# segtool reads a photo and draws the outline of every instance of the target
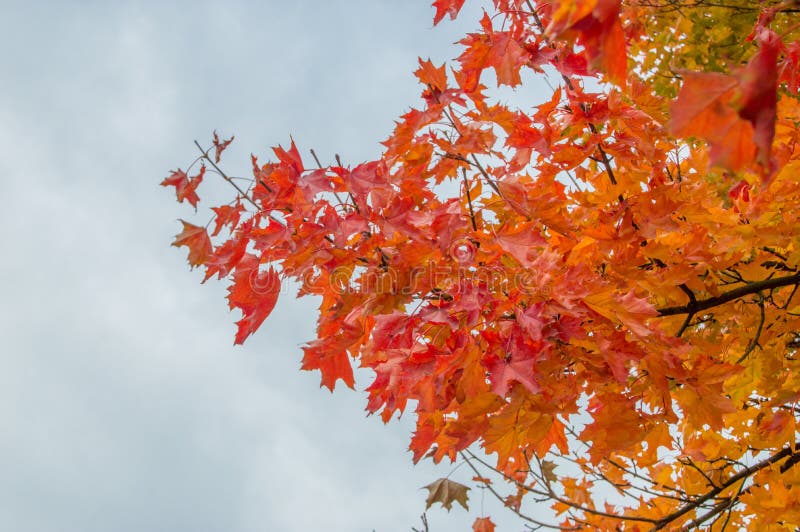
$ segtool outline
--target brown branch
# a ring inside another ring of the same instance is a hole
[[[696,312],[692,311],[687,314],[686,318],[681,327],[676,334],[676,337],[681,337],[690,324]],[[678,286],[686,293],[689,299],[690,305],[695,305],[697,301],[693,291],[684,283]]]
[[[759,346],[759,341],[765,322],[765,306],[763,297],[759,297],[758,304],[760,311],[760,319],[754,336],[748,345],[745,351],[736,362],[737,364],[741,364],[751,353],[755,348]]]
[[[622,471],[626,474],[638,479],[649,483],[656,487],[676,493],[679,496],[673,496],[661,493],[657,493],[658,496],[684,501],[689,500],[689,495],[684,491],[679,488],[665,484],[659,483],[648,477],[642,475],[637,472],[626,467],[610,458],[604,459],[611,465]],[[574,430],[568,426],[564,429],[579,442],[589,448],[589,445],[582,441]]]
[[[685,462],[681,461],[682,464],[687,465],[698,472],[707,482],[710,487],[714,488],[718,487],[714,482],[695,462],[689,457]]]
[[[580,468],[584,474],[591,475],[596,480],[606,482],[616,490],[626,497],[637,499],[636,495],[628,492],[631,490],[636,490],[654,497],[658,497],[675,500],[683,503],[689,501],[688,497],[672,495],[667,493],[654,491],[645,487],[638,485],[631,481],[627,480],[622,484],[613,481],[607,476],[600,471],[593,470],[584,464],[579,463],[577,459],[564,455],[558,455],[558,457],[571,463]],[[680,491],[670,486],[656,483],[651,479],[638,474],[625,468],[619,464],[615,463],[610,459],[606,459],[610,464],[620,469],[625,473],[657,487],[663,488],[677,493]]]
[[[702,523],[722,512],[728,510],[729,513],[725,523],[722,528],[724,530],[730,517],[730,511],[738,501],[741,495],[749,491],[749,488],[742,490],[747,479],[743,479],[739,487],[737,494],[731,497],[722,500],[709,511],[683,526],[682,530],[688,531],[694,528],[698,528]]]
[[[317,165],[320,170],[323,170],[324,168],[315,152],[313,148],[309,150]],[[335,190],[332,190],[334,196],[341,206],[347,206],[348,204],[344,201],[341,198]],[[354,205],[357,212],[358,212],[358,207]],[[352,196],[351,197],[352,200]]]
[[[798,285],[795,285],[786,302],[779,308],[782,310],[786,310],[791,302],[794,296],[798,289]]]
[[[244,191],[224,172],[217,165],[208,155],[208,150],[203,149],[197,140],[193,142],[202,154],[201,158],[207,161],[215,170],[219,175],[238,191],[241,196],[245,199],[255,208],[260,212],[261,207],[255,203],[255,201]]]
[[[689,512],[698,508],[703,504],[714,498],[726,489],[760,471],[788,457],[789,459],[780,469],[782,474],[800,460],[800,453],[793,452],[791,448],[800,446],[800,442],[797,442],[792,446],[785,447],[773,455],[749,467],[745,468],[728,478],[727,480],[698,498],[687,504],[683,507],[657,521],[656,526],[651,530],[661,530],[674,521]]]
[[[489,176],[487,172],[474,154],[470,154],[472,158],[474,166],[476,166],[484,178],[491,187],[500,197],[505,199],[497,184],[491,176]]]
[[[695,313],[715,307],[748,295],[757,293],[763,290],[768,290],[781,287],[800,284],[800,273],[793,275],[768,279],[760,281],[752,282],[714,297],[703,300],[690,301],[687,305],[657,308],[657,310],[660,316],[668,316]]]
[[[446,156],[466,163],[476,167],[489,185],[499,197],[504,198],[504,197],[494,179],[488,174],[475,155],[471,153],[472,161],[468,160],[463,154],[452,154],[448,153]],[[447,110],[443,108],[442,113],[448,120],[451,126],[459,136],[462,136],[456,125],[455,121]]]
[[[469,184],[467,179],[466,170],[462,169],[462,175],[465,189],[465,193],[468,201],[469,212],[473,231],[477,231],[477,226],[470,192],[469,188]]]
[[[237,190],[241,197],[248,201],[256,210],[258,212],[263,210],[246,192],[242,190],[234,180],[230,177],[215,163],[213,159],[208,156],[208,150],[204,150],[197,140],[193,142],[202,154],[202,159],[208,162],[221,177]],[[285,223],[271,214],[267,214],[269,218],[282,226],[286,227]]]

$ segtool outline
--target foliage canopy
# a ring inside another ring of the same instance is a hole
[[[800,393],[800,228],[799,36],[795,2],[636,0],[495,0],[475,31],[460,40],[461,56],[445,66],[420,59],[421,103],[399,118],[380,159],[352,166],[309,164],[294,145],[274,148],[274,163],[252,159],[253,179],[243,188],[220,168],[220,155],[229,143],[214,135],[213,150],[202,150],[197,174],[176,170],[161,184],[175,187],[178,199],[197,207],[199,185],[212,171],[231,183],[236,196],[214,209],[213,228],[186,223],[173,245],[188,247],[190,264],[230,283],[228,303],[241,312],[236,344],[254,332],[275,306],[281,278],[301,282],[300,294],[320,296],[317,336],[304,347],[303,369],[320,371],[323,386],[354,385],[353,363],[374,371],[366,408],[386,420],[412,406],[418,422],[410,444],[415,459],[465,459],[484,485],[533,526],[570,529],[649,530],[701,527],[793,530],[800,525],[800,442],[796,441]],[[513,107],[496,97],[496,86],[516,87],[544,76],[555,89],[541,104]],[[429,486],[432,501],[466,504],[466,490],[441,480]],[[531,499],[548,499],[556,517],[549,522],[524,514],[522,503]],[[458,15],[465,0],[435,0],[435,23]],[[497,470],[509,484],[497,487],[481,475],[487,468]],[[494,530],[490,518],[479,518],[475,530]],[[492,456],[492,461],[475,452],[476,445]]]

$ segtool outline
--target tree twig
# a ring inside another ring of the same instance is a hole
[[[468,203],[469,212],[473,231],[477,231],[477,226],[470,193],[468,180],[467,179],[466,170],[462,168],[462,176],[464,184],[466,197],[467,197]]]

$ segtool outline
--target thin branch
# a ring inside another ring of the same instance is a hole
[[[412,527],[412,531],[415,532],[429,532],[429,525],[427,520],[427,516],[424,512],[420,517],[421,521],[423,525],[423,529],[418,529],[414,527]]]
[[[509,506],[510,509],[519,517],[540,527],[558,530],[570,531],[571,530],[581,530],[578,528],[567,528],[542,522],[534,519],[522,513],[515,508]],[[466,455],[465,451],[460,451],[460,455],[477,476],[481,476],[481,473],[473,464]],[[486,483],[486,487],[497,499],[505,504],[503,497],[490,485]],[[475,459],[481,462],[473,453],[466,451]],[[489,469],[494,469],[490,465]]]
[[[629,493],[629,490],[636,490],[654,497],[658,497],[675,500],[683,503],[690,500],[686,497],[677,496],[662,492],[658,492],[638,485],[633,482],[626,480],[624,484],[619,484],[613,481],[600,471],[595,471],[583,464],[581,464],[574,458],[567,456],[559,455],[559,458],[563,459],[578,466],[586,474],[591,475],[597,480],[602,480],[610,485],[624,496],[632,498],[636,498],[635,494]],[[650,479],[646,477],[641,477],[641,479],[653,485],[674,491],[676,490],[668,486],[658,485]],[[629,472],[617,464],[612,464],[628,473]]]
[[[237,185],[235,181],[224,172],[219,167],[208,155],[208,150],[204,150],[196,139],[194,143],[202,154],[201,158],[209,163],[218,174],[226,181],[237,190],[241,197],[248,201],[256,210],[257,212],[261,212],[263,209],[244,191]],[[286,227],[285,223],[271,214],[267,214],[269,218],[282,226]]]
[[[610,458],[604,459],[611,465],[631,476],[638,479],[649,483],[656,487],[671,491],[680,495],[677,497],[666,497],[673,498],[685,501],[689,499],[689,495],[684,491],[679,488],[665,484],[659,483],[648,477],[644,476],[633,470],[628,469],[623,465]],[[588,444],[580,439],[576,432],[568,426],[564,429],[579,442],[589,448]]]
[[[473,231],[477,231],[477,226],[470,192],[469,188],[469,184],[467,179],[466,170],[462,169],[462,175],[465,189],[465,193],[468,201],[469,212]]]
[[[491,187],[500,197],[505,199],[497,184],[494,180],[487,172],[481,164],[475,155],[476,154],[471,154],[472,159],[474,164],[478,169],[484,178]]]
[[[554,492],[550,486],[546,484],[547,491],[541,491],[526,485],[516,480],[495,468],[490,465],[476,456],[470,450],[462,451],[463,452],[469,453],[472,458],[488,468],[500,474],[507,480],[514,483],[518,487],[536,495],[544,496],[580,511],[598,516],[626,521],[630,521],[645,522],[655,524],[659,521],[655,519],[635,516],[619,516],[591,508],[580,505],[560,496]]]
[[[496,194],[502,198],[504,197],[495,181],[486,171],[474,154],[470,154],[472,161],[470,161],[461,154],[445,154],[448,156],[457,160],[459,160],[475,166],[480,172],[486,181]],[[444,109],[441,111],[448,120],[452,128],[460,135],[461,134],[454,120],[448,110]]]
[[[798,289],[798,285],[795,285],[787,300],[784,304],[784,305],[779,308],[782,310],[786,310],[791,302]]]
[[[730,517],[730,511],[739,500],[742,494],[750,490],[742,490],[747,479],[743,479],[736,494],[729,498],[724,499],[710,510],[684,526],[681,530],[690,530],[698,527],[704,522],[716,515],[728,509],[728,515],[725,522],[722,527],[722,531],[726,528]]]
[[[754,336],[748,345],[745,351],[736,362],[736,364],[741,364],[751,353],[755,348],[759,346],[759,341],[765,322],[765,306],[763,297],[759,297],[758,304],[760,312],[760,318],[755,335]]]
[[[687,458],[686,462],[680,461],[685,465],[689,466],[698,472],[701,476],[705,478],[707,482],[710,487],[714,488],[718,487],[713,481],[691,458]]]
[[[261,211],[261,207],[255,203],[253,199],[235,183],[235,181],[219,168],[215,162],[208,156],[208,150],[203,149],[197,140],[193,142],[202,154],[201,158],[207,161],[215,170],[219,175],[238,191],[240,195],[250,203],[257,211]]]
[[[324,168],[312,147],[309,151],[320,169]]]
[[[316,154],[313,148],[309,150],[317,165],[320,170],[324,168]],[[336,198],[340,205],[345,206],[348,204],[341,199],[341,198],[335,190],[333,190],[334,197]]]

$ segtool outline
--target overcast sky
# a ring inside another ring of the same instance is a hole
[[[478,24],[479,6],[469,2],[462,21],[433,27],[429,0],[193,2],[45,2],[0,0],[0,180],[2,257],[0,277],[0,530],[27,532],[154,531],[393,531],[418,526],[427,493],[419,487],[451,472],[452,466],[412,465],[408,449],[412,416],[384,427],[378,418],[365,418],[363,392],[320,390],[318,374],[300,371],[301,344],[314,336],[315,302],[284,295],[274,313],[244,347],[232,347],[236,316],[227,311],[224,283],[199,284],[201,273],[189,271],[185,251],[169,247],[180,217],[207,222],[210,204],[202,205],[198,217],[157,184],[173,169],[194,159],[193,139],[208,142],[213,129],[238,137],[225,159],[232,173],[246,173],[250,151],[267,158],[269,147],[294,137],[305,155],[311,146],[328,163],[335,153],[354,163],[377,156],[395,118],[416,102],[420,88],[412,74],[419,55],[441,62],[458,54],[452,43]],[[466,530],[481,512],[481,493],[473,488],[471,510],[429,510],[432,532]],[[486,495],[485,507],[507,531],[524,528]],[[471,476],[464,466],[452,477],[466,482]],[[208,177],[207,195],[223,190]]]

